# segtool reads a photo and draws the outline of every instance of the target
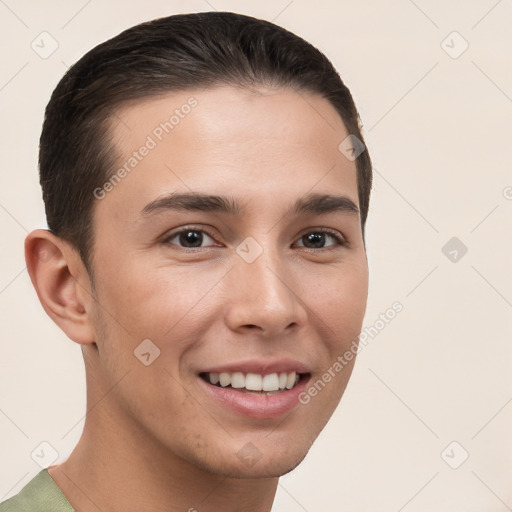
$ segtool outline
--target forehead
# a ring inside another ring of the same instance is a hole
[[[253,90],[223,86],[210,89],[182,91],[124,105],[112,119],[112,131],[118,162],[113,172],[119,175],[102,204],[114,206],[119,211],[145,204],[160,195],[174,191],[197,191],[221,194],[228,190],[233,194],[260,201],[285,194],[292,196],[303,194],[317,186],[323,189],[318,192],[328,192],[334,187],[345,193],[357,204],[357,179],[355,162],[348,160],[337,148],[349,134],[339,115],[329,102],[318,95],[286,88]]]

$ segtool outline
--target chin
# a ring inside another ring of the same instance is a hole
[[[243,463],[241,465],[239,460],[235,461],[231,466],[227,465],[219,468],[216,473],[229,478],[246,479],[278,478],[292,471],[303,461],[307,454],[307,452],[294,457],[278,458],[274,456],[264,462],[262,458],[251,465]]]
[[[278,478],[294,470],[305,458],[313,442],[305,442],[303,446],[281,446],[280,450],[276,450],[276,445],[267,439],[264,447],[260,450],[255,446],[259,441],[245,443],[241,448],[236,448],[234,456],[225,453],[214,460],[201,458],[199,453],[194,454],[193,461],[194,465],[204,471],[229,478],[244,479]]]

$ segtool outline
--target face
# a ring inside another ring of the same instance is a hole
[[[223,86],[203,91],[184,91],[132,104],[120,110],[112,128],[121,171],[95,194],[93,263],[96,301],[91,304],[98,356],[87,369],[109,398],[110,412],[119,427],[119,435],[129,431],[148,439],[162,458],[177,458],[203,470],[234,477],[279,476],[293,469],[303,458],[339,402],[348,381],[354,360],[333,373],[333,366],[358,338],[366,305],[368,272],[358,210],[356,165],[337,149],[349,133],[333,107],[319,96],[286,89],[250,91]],[[307,391],[321,379],[314,395]]]

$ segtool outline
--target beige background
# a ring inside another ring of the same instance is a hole
[[[365,325],[370,326],[397,300],[405,308],[362,350],[343,402],[299,469],[282,478],[273,511],[432,511],[499,512],[512,510],[512,359],[511,325],[512,170],[510,154],[512,127],[512,1],[430,1],[239,1],[52,1],[0,0],[0,157],[0,259],[0,501],[16,493],[40,470],[31,453],[52,454],[47,441],[64,460],[80,437],[85,409],[84,371],[79,347],[67,339],[44,313],[31,286],[23,259],[23,241],[27,231],[45,224],[37,173],[37,147],[44,107],[66,68],[98,43],[139,22],[172,13],[227,9],[275,21],[318,46],[334,63],[354,95],[365,126],[365,135],[376,168],[367,238],[372,283]],[[57,50],[44,60],[30,46],[43,30],[58,42]],[[469,249],[465,256],[456,246],[441,250],[453,236]]]

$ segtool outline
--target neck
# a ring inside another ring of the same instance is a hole
[[[130,423],[106,393],[99,394],[92,379],[88,382],[87,405],[88,412],[82,435],[76,447],[66,461],[47,470],[75,510],[82,512],[137,512],[144,510],[167,512],[176,510],[192,512],[233,512],[241,510],[249,512],[270,512],[279,478],[232,478],[210,472],[177,456],[142,429],[138,424]]]

